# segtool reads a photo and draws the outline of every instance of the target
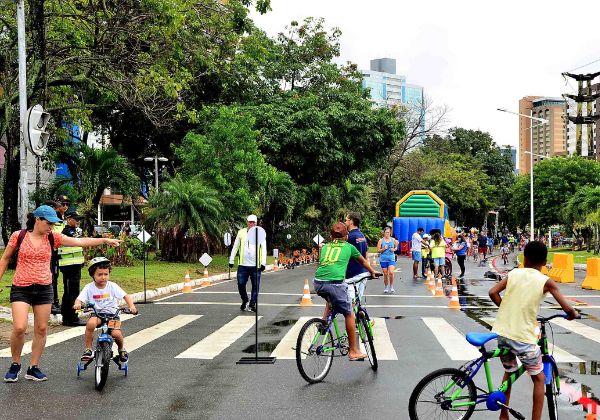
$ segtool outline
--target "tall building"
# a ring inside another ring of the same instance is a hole
[[[549,124],[543,124],[525,117],[519,117],[519,173],[523,174],[527,174],[531,171],[530,162],[531,156],[526,152],[530,152],[530,140],[533,144],[533,163],[534,165],[543,158],[535,155],[541,155],[550,157],[563,155],[567,154],[566,136],[565,131],[566,126],[564,121],[566,104],[562,98],[555,98],[535,96],[527,96],[519,100],[519,113],[549,120]]]
[[[501,147],[501,153],[505,156],[506,156],[510,157],[515,174],[519,173],[518,172],[517,167],[517,150],[516,148],[509,145],[507,145]]]
[[[363,80],[363,88],[369,88],[370,92],[371,98],[378,106],[387,107],[403,105],[411,105],[422,108],[424,97],[424,91],[423,87],[413,84],[407,83],[406,76],[396,74],[396,60],[389,58],[374,59],[370,61],[370,70],[362,70]]]

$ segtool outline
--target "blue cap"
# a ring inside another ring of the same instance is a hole
[[[37,208],[33,213],[34,216],[37,217],[43,218],[49,222],[52,223],[58,223],[62,221],[61,219],[57,217],[57,214],[55,210],[51,207],[46,205],[42,205]]]

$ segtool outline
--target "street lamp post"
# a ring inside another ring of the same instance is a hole
[[[169,158],[162,157],[158,157],[160,156],[156,155],[152,157],[146,157],[145,156],[144,161],[149,162],[154,161],[154,169],[155,189],[157,193],[158,191],[158,163],[159,161],[163,162],[167,162]],[[157,250],[160,250],[159,243],[159,235],[157,231],[156,238],[156,246]]]
[[[549,120],[541,118],[535,117],[529,115],[511,111],[503,108],[497,108],[498,111],[504,112],[516,115],[535,121],[539,122],[539,124],[533,125],[530,124],[530,148],[529,152],[530,158],[530,240],[533,241],[534,239],[534,206],[533,175],[533,128],[549,123]]]

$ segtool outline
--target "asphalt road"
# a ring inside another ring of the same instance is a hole
[[[402,258],[396,276],[396,295],[382,295],[382,280],[372,281],[367,290],[367,303],[370,314],[390,337],[377,336],[388,345],[383,355],[378,372],[372,372],[368,362],[350,362],[341,357],[334,359],[333,368],[323,383],[309,386],[298,373],[295,360],[280,358],[272,365],[236,365],[239,357],[253,355],[255,338],[252,312],[240,312],[235,280],[197,290],[190,294],[180,294],[140,307],[141,315],[123,322],[123,329],[131,352],[129,376],[125,376],[112,366],[107,385],[101,393],[94,390],[93,371],[88,370],[77,379],[75,365],[83,349],[83,336],[78,336],[47,347],[41,366],[50,378],[46,383],[33,383],[22,378],[16,384],[0,384],[0,418],[31,418],[216,419],[296,419],[312,417],[387,419],[407,419],[408,397],[419,379],[431,371],[443,367],[458,367],[468,359],[469,344],[460,339],[458,343],[447,342],[453,337],[472,331],[485,332],[496,311],[486,295],[493,282],[481,278],[487,267],[479,268],[469,261],[466,280],[461,288],[462,311],[447,309],[448,298],[432,298],[421,280],[414,282],[410,271],[410,260]],[[268,356],[274,351],[286,357],[290,350],[283,340],[301,317],[321,316],[323,300],[313,294],[314,307],[298,307],[305,278],[312,278],[316,265],[264,274],[259,307],[259,355]],[[600,349],[599,295],[571,285],[562,285],[564,293],[590,305],[580,307],[593,318],[579,321],[583,328],[576,331],[553,325],[555,344],[576,362],[560,363],[561,375],[567,382],[568,393],[585,392],[590,398],[600,387],[595,365]],[[525,376],[515,384],[511,406],[530,418],[532,382]],[[563,394],[560,401],[561,419],[586,418],[582,406],[571,402]],[[502,374],[500,361],[492,361],[492,372],[498,384]],[[477,419],[497,418],[494,413],[482,412],[473,417]],[[548,299],[542,313],[551,315],[553,299]],[[9,363],[0,349],[0,359],[7,368]]]

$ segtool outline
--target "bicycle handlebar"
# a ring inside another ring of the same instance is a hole
[[[362,282],[362,281],[371,280],[375,279],[377,277],[372,276],[369,272],[365,272],[358,275],[354,277],[347,279],[344,280],[345,283],[350,284],[356,284]]]
[[[89,313],[93,312],[96,316],[101,317],[100,315],[104,316],[109,315],[116,316],[120,314],[128,314],[138,315],[139,311],[138,310],[135,314],[131,312],[132,311],[128,308],[118,308],[116,312],[113,314],[104,314],[98,313],[96,309],[95,304],[91,303],[89,303],[81,308],[84,313]]]
[[[553,319],[558,318],[562,318],[566,319],[568,315],[563,313],[564,314],[556,314],[549,317],[543,317],[539,316],[535,319],[537,319],[537,321],[544,323],[548,322]],[[575,319],[582,319],[581,315],[580,315]]]

